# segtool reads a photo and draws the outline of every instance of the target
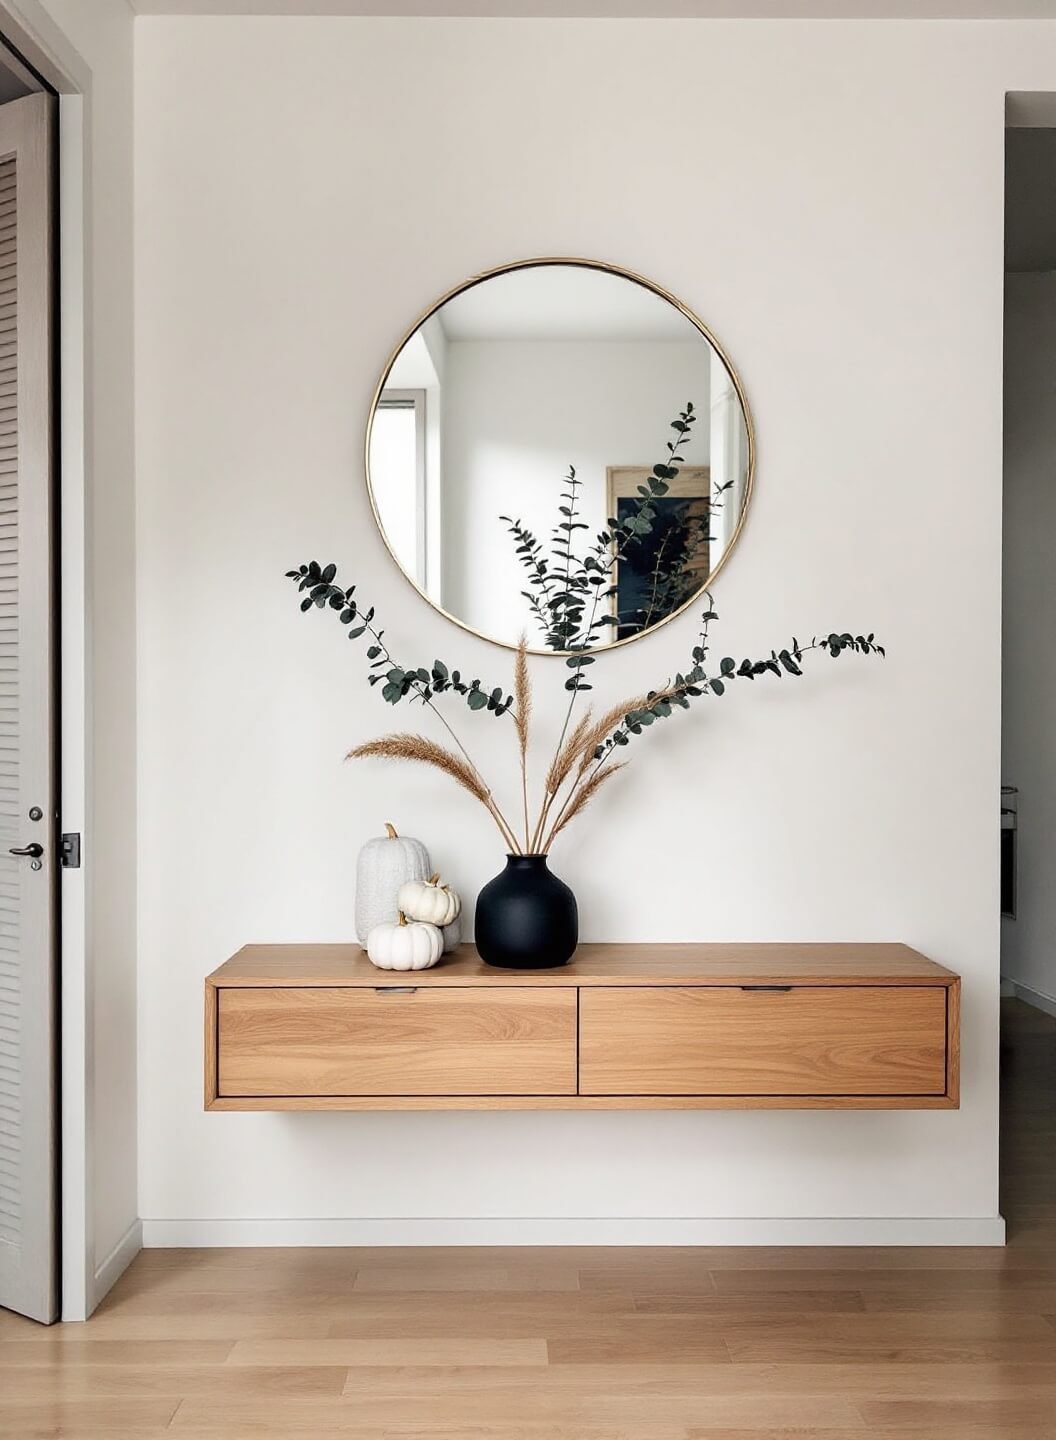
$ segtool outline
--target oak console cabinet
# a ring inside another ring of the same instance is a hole
[[[355,945],[247,946],[207,978],[205,988],[205,1107],[210,1110],[272,1110],[745,1108],[928,1109],[958,1107],[960,981],[956,975],[905,946],[894,944],[587,944],[563,970],[505,972],[484,966],[472,946],[463,946],[434,969],[410,973],[378,971]]]

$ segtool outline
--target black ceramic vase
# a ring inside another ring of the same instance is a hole
[[[475,942],[481,958],[491,966],[515,969],[539,969],[564,966],[574,954],[578,938],[578,915],[576,899],[570,888],[549,870],[546,855],[508,855],[505,869],[480,890],[475,910]]]

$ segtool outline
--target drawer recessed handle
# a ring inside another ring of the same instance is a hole
[[[762,985],[743,985],[739,987],[743,991],[779,993],[791,992],[794,987],[791,985],[778,984],[770,985],[760,984]]]
[[[417,993],[418,987],[414,986],[405,987],[393,986],[386,986],[382,987],[374,987],[375,993],[383,995],[389,994],[396,995],[404,995]]]

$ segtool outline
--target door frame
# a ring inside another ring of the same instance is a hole
[[[59,583],[60,803],[61,829],[79,832],[90,846],[91,814],[87,763],[88,711],[91,677],[87,627],[86,494],[90,460],[87,398],[91,381],[88,344],[89,303],[87,253],[90,170],[87,148],[91,108],[92,72],[39,0],[0,0],[0,31],[59,95],[58,149],[59,271],[57,295],[60,388],[57,509],[60,529]],[[107,1287],[96,1268],[92,1164],[93,1102],[91,1036],[93,991],[84,870],[69,870],[61,876],[59,906],[60,946],[60,1111],[61,1319],[85,1320]]]

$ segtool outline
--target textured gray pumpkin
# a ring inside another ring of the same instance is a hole
[[[376,926],[397,921],[397,897],[400,887],[410,880],[426,880],[433,871],[426,847],[419,840],[398,835],[394,827],[387,823],[385,836],[369,840],[360,851],[357,863],[355,906],[355,925],[357,937],[362,945]]]
[[[443,947],[443,954],[447,954],[454,950],[462,941],[462,932],[461,913],[448,924],[442,927]]]

